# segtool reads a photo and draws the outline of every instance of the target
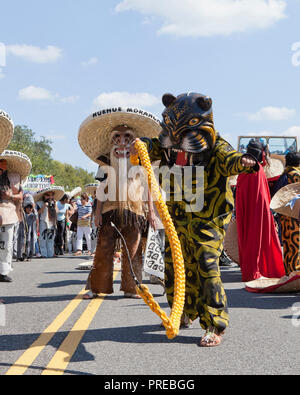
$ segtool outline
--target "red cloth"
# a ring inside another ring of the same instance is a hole
[[[243,282],[249,282],[257,279],[263,276],[269,278],[282,278],[285,274],[282,250],[277,232],[275,226],[273,217],[270,211],[270,204],[271,198],[267,178],[261,165],[259,172],[252,174],[242,174],[238,177],[236,197],[236,209],[238,233],[240,262],[242,272]]]

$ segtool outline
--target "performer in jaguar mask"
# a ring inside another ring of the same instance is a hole
[[[250,173],[259,170],[256,160],[250,156],[236,152],[226,141],[219,136],[214,127],[212,104],[211,98],[195,93],[189,93],[176,97],[170,94],[163,95],[163,103],[166,108],[163,114],[162,131],[158,139],[142,139],[146,144],[152,162],[161,160],[162,179],[168,177],[171,168],[184,174],[183,170],[188,166],[193,167],[192,183],[176,183],[175,178],[170,179],[170,194],[167,204],[180,239],[184,255],[186,272],[186,302],[181,325],[186,326],[199,317],[201,326],[207,332],[199,344],[204,347],[212,347],[220,344],[224,333],[229,323],[227,300],[220,274],[219,261],[222,252],[225,233],[231,219],[234,205],[234,199],[228,183],[228,177],[242,173]],[[193,189],[202,184],[194,171],[201,165],[204,169],[204,207],[195,212],[188,200],[177,201],[174,197],[182,185],[190,185]],[[167,243],[166,250],[166,269],[165,280],[169,305],[172,306],[174,295],[174,272],[170,247]],[[131,152],[134,156],[136,152],[133,144]]]

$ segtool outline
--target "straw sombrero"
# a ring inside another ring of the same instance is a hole
[[[71,199],[81,194],[82,190],[82,188],[80,187],[78,187],[74,189],[70,192],[66,192],[66,196],[67,195],[69,199]]]
[[[110,152],[111,147],[110,138],[112,131],[118,126],[127,126],[135,132],[137,138],[146,137],[151,138],[158,137],[161,131],[160,121],[152,114],[146,111],[134,108],[123,108],[111,108],[94,113],[85,120],[80,127],[78,138],[79,143],[84,153],[91,159],[98,164],[102,165],[106,163],[101,160],[101,156],[107,156]]]
[[[300,183],[293,183],[282,188],[276,193],[271,202],[270,208],[277,213],[290,217],[294,218],[299,219],[300,205]]]
[[[296,293],[300,292],[300,271],[294,272],[289,275],[284,277],[280,279],[273,279],[263,278],[246,283],[246,291],[253,293],[274,293],[278,294],[283,293]]]
[[[89,195],[95,195],[96,193],[97,188],[99,187],[100,183],[92,183],[94,184],[89,184],[84,187],[84,191]]]
[[[284,166],[283,162],[278,159],[270,158],[268,159],[269,163],[268,165],[264,167],[264,169],[267,179],[270,180],[281,176],[284,172]]]
[[[233,218],[230,223],[224,240],[224,250],[230,259],[234,262],[239,265],[240,263],[239,253],[238,240],[238,236],[237,223],[235,218]]]
[[[14,129],[14,125],[10,117],[2,110],[0,110],[0,154],[7,148],[9,144],[13,137]]]
[[[54,193],[54,198],[57,202],[58,201],[64,196],[65,192],[63,187],[56,186],[58,187],[49,187],[36,192],[33,196],[35,201],[36,202],[40,201],[45,193],[52,192]]]
[[[7,171],[10,173],[16,173],[20,175],[21,180],[22,184],[24,183],[31,172],[32,166],[31,162],[28,156],[22,153],[16,151],[12,151],[6,150],[0,156],[0,160],[6,160],[7,164]]]

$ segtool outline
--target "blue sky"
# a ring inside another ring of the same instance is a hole
[[[0,107],[10,114],[16,124],[28,125],[38,136],[45,136],[53,140],[53,158],[94,171],[97,167],[82,152],[76,139],[81,122],[96,109],[120,104],[140,106],[159,116],[162,112],[161,97],[166,92],[178,94],[193,90],[213,97],[216,129],[236,147],[238,135],[256,133],[300,135],[300,31],[299,27],[300,5],[299,0],[243,0],[239,2],[231,0],[55,0],[48,2],[29,0],[25,2],[0,0],[1,11],[0,40],[6,47],[6,61],[4,66],[0,53]]]

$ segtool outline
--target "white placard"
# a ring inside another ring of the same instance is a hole
[[[162,252],[162,246],[164,242],[161,237],[161,232],[155,231],[150,226],[149,230],[146,249],[145,254],[144,267],[144,271],[149,274],[157,277],[164,280],[165,265],[164,258]]]

